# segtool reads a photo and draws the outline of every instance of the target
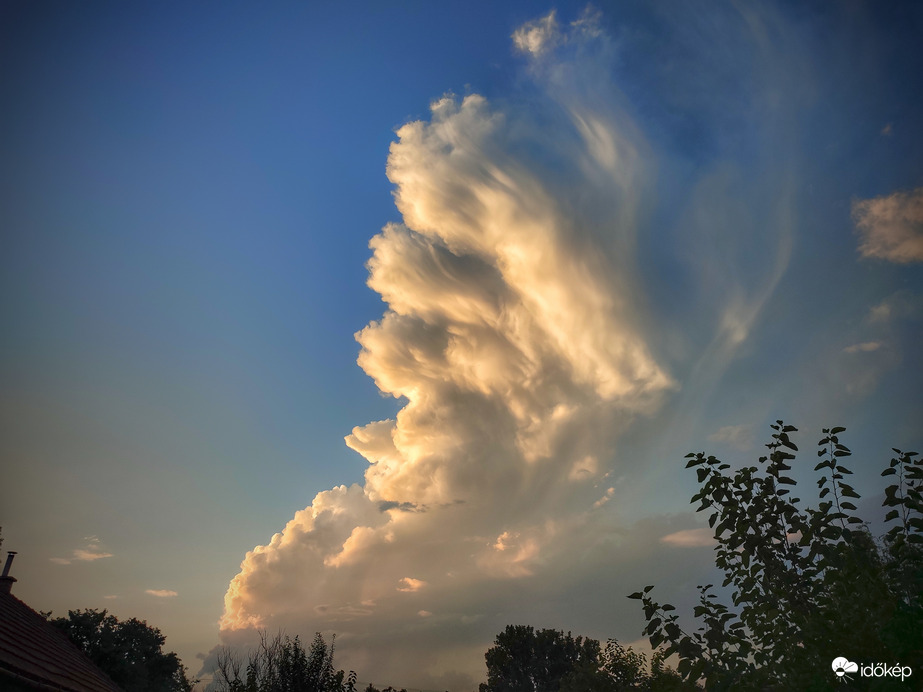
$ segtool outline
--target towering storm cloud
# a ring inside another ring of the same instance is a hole
[[[500,627],[586,586],[585,579],[604,559],[609,570],[618,563],[611,546],[620,542],[623,557],[636,550],[706,551],[711,542],[681,525],[634,528],[631,548],[619,520],[620,482],[641,464],[618,453],[620,436],[681,390],[709,387],[746,337],[788,263],[791,228],[785,217],[792,181],[780,172],[788,165],[781,144],[766,163],[761,184],[773,202],[746,208],[755,190],[728,165],[716,166],[696,181],[685,201],[686,236],[669,238],[687,251],[698,290],[684,298],[699,317],[694,337],[680,336],[688,318],[647,302],[652,283],[640,256],[639,234],[649,214],[653,155],[605,73],[615,50],[591,13],[562,28],[554,13],[516,30],[512,38],[537,88],[527,106],[493,105],[481,95],[445,96],[432,103],[430,119],[401,126],[388,156],[387,173],[403,223],[387,225],[370,243],[369,285],[388,304],[385,314],[355,335],[361,347],[358,363],[380,389],[404,404],[395,419],[355,427],[345,443],[369,461],[363,484],[322,491],[267,544],[249,552],[226,594],[221,627],[225,642],[243,641],[253,628],[335,631],[341,662],[380,682],[425,686],[471,685],[481,670],[485,645]],[[669,359],[681,364],[688,380],[683,386]]]
[[[414,636],[438,621],[440,628],[465,627],[496,607],[497,582],[541,574],[575,546],[584,524],[613,497],[611,464],[614,436],[635,415],[651,411],[674,382],[651,350],[633,276],[639,154],[623,134],[606,98],[583,104],[571,94],[556,115],[571,129],[568,145],[550,152],[526,114],[498,112],[482,96],[444,97],[432,104],[430,122],[412,122],[399,129],[386,168],[404,224],[389,224],[370,242],[369,284],[389,306],[383,317],[356,334],[362,348],[358,363],[381,391],[406,401],[396,418],[355,428],[345,442],[369,461],[364,485],[323,491],[268,544],[251,550],[226,594],[222,630],[276,626],[300,619],[319,629],[333,629],[345,649],[361,642],[384,658],[398,636],[409,659]],[[544,35],[515,41],[540,59],[543,42],[586,41],[585,26],[560,34],[552,15],[540,24]],[[410,666],[394,664],[390,672],[397,676]]]

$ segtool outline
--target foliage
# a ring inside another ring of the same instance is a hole
[[[841,462],[852,453],[838,438],[845,428],[824,429],[819,445],[818,508],[799,509],[800,500],[789,495],[796,482],[787,475],[797,447],[788,436],[797,429],[776,421],[768,456],[729,475],[729,465],[702,453],[688,455],[687,468],[695,468],[701,488],[691,501],[700,503],[697,511],[712,509],[709,521],[717,541],[715,564],[725,575],[723,587],[730,587],[732,605],[722,604],[710,585],[700,587],[700,602],[693,612],[702,625],[691,635],[681,629],[673,605],[656,603],[650,595],[652,585],[628,597],[641,600],[647,621],[645,632],[655,648],[666,642],[665,653],[679,655],[678,671],[686,681],[704,680],[708,690],[818,690],[832,688],[838,683],[830,662],[837,656],[872,662],[915,663],[923,659],[923,465],[914,452],[894,451],[896,455],[882,475],[897,480],[885,490],[886,521],[895,523],[878,542],[856,513],[857,492],[845,479],[851,472]]]
[[[605,648],[596,640],[548,629],[535,631],[531,626],[509,626],[495,638],[495,645],[485,655],[488,671],[488,682],[480,686],[481,692],[620,692],[624,690],[643,690],[651,692],[665,692],[697,689],[695,685],[683,683],[675,672],[664,666],[662,656],[656,653],[650,666],[645,655],[624,648],[614,640],[609,640]]]
[[[249,654],[246,667],[240,657],[227,647],[219,652],[217,668],[212,688],[220,692],[356,692],[356,673],[351,670],[347,676],[343,670],[336,671],[333,664],[335,636],[329,647],[320,632],[316,634],[308,652],[304,648],[298,636],[292,638],[280,633],[270,640],[265,632],[260,632],[260,645]]]
[[[508,625],[505,630],[496,636],[495,643],[485,654],[488,673],[488,683],[481,685],[481,692],[556,692],[560,687],[562,679],[581,664],[597,665],[600,654],[599,641],[579,637],[575,638],[570,634],[548,629],[536,631],[530,626],[521,626]]]
[[[615,640],[610,639],[601,653],[598,666],[579,665],[563,679],[559,692],[625,692],[629,691],[658,692],[687,692],[701,689],[695,684],[683,681],[675,671],[665,665],[663,652],[654,651],[650,664],[644,654],[624,647]]]
[[[51,618],[51,613],[43,613],[55,627],[64,632],[101,669],[119,686],[126,692],[190,692],[195,682],[187,677],[186,669],[174,652],[165,653],[162,648],[165,640],[159,629],[149,626],[146,622],[135,619],[120,621],[105,610],[88,609],[81,611],[69,611],[67,617]]]

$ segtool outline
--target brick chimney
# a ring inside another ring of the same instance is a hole
[[[0,577],[0,594],[10,594],[11,592],[12,584],[17,581],[16,578],[9,576],[9,572],[14,558],[17,553],[14,551],[8,551],[8,555],[2,574]]]

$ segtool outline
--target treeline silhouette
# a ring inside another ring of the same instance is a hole
[[[699,689],[696,685],[682,681],[679,675],[664,664],[663,654],[655,652],[650,662],[645,655],[623,647],[612,639],[603,648],[597,640],[549,629],[535,630],[530,626],[510,625],[496,637],[494,646],[485,653],[488,682],[479,685],[479,692],[620,692],[630,690],[657,692],[676,692]],[[245,659],[226,647],[218,655],[218,667],[209,689],[215,692],[408,692],[405,688],[379,688],[370,683],[364,688],[357,687],[356,673],[335,669],[333,664],[334,640],[328,646],[321,634],[317,633],[308,652],[297,637],[292,638],[280,633],[271,639],[263,632],[260,643]]]

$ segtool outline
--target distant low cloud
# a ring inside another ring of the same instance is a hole
[[[407,577],[400,579],[398,591],[407,592],[413,592],[418,591],[426,585],[425,581]]]
[[[740,450],[745,451],[751,448],[754,443],[754,434],[752,426],[748,425],[733,425],[719,428],[717,431],[708,436],[708,441],[723,443]]]
[[[77,562],[90,562],[106,558],[112,557],[113,554],[104,550],[101,546],[99,539],[96,536],[86,537],[87,544],[83,547],[75,549],[69,557],[56,557],[50,558],[50,561],[56,564],[67,565]]]
[[[611,500],[614,496],[615,490],[614,486],[607,489],[605,494],[596,501],[593,505],[594,509],[597,509],[601,507]]]
[[[919,319],[923,312],[923,297],[908,290],[899,290],[872,307],[867,316],[868,322],[874,325],[893,326],[896,322]]]
[[[156,589],[147,589],[145,592],[146,594],[160,598],[170,598],[178,596],[177,592],[172,590]]]
[[[685,548],[713,546],[715,543],[712,530],[705,528],[698,528],[678,531],[664,536],[660,539],[661,542],[671,546]]]
[[[843,349],[845,353],[849,353],[870,352],[875,351],[882,347],[882,343],[879,341],[873,341],[871,342],[865,342],[852,345]]]
[[[874,257],[897,263],[923,262],[923,187],[907,192],[896,192],[891,195],[855,201],[852,207],[852,215],[860,236],[859,252],[865,257]]]

